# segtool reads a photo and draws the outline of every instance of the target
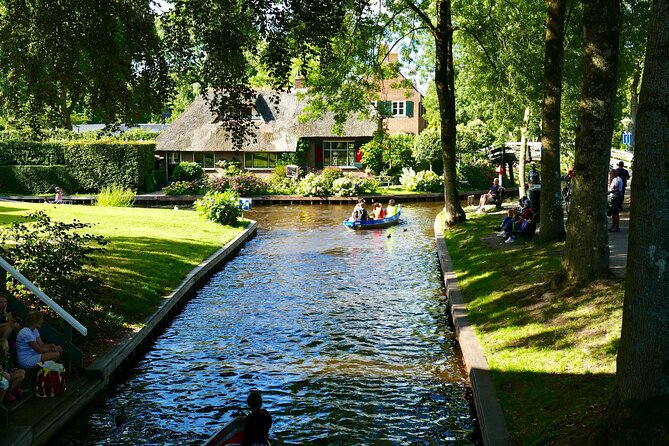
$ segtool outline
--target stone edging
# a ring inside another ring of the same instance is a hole
[[[472,327],[467,318],[467,310],[447,248],[442,230],[442,224],[438,216],[434,223],[434,230],[438,256],[448,299],[450,311],[465,365],[469,378],[484,444],[488,446],[504,446],[509,444],[509,436],[502,410],[496,395],[489,366],[482,347]]]

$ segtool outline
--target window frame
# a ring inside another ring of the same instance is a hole
[[[392,101],[391,106],[391,113],[393,117],[406,117],[406,101]]]
[[[356,149],[354,140],[324,140],[322,148],[323,152],[323,167],[355,168],[356,159],[355,158]],[[333,150],[338,152],[345,151],[346,153],[346,164],[332,164],[332,154]],[[333,147],[333,145],[338,145],[343,143],[346,147]]]
[[[254,152],[246,151],[248,152],[244,152],[244,170],[263,170],[274,169],[277,165],[279,158],[279,152],[262,151]],[[267,155],[267,167],[255,167],[255,156],[260,154]],[[248,164],[248,160],[250,156],[250,167]]]

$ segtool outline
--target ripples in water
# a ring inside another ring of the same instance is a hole
[[[265,207],[248,214],[260,223],[259,235],[198,293],[133,370],[131,376],[91,410],[90,414],[62,437],[59,444],[104,445],[157,444],[199,444],[230,418],[252,388],[262,389],[266,406],[275,419],[272,436],[278,445],[370,445],[421,445],[468,444],[467,435],[475,428],[466,401],[463,371],[455,352],[434,252],[432,222],[440,206],[420,204],[403,206],[403,225],[383,230],[352,232],[341,226],[341,218],[350,210],[340,206],[319,206],[292,208]],[[114,413],[123,405],[128,419],[121,427],[114,426]]]

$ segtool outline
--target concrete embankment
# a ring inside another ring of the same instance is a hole
[[[468,374],[483,440],[486,446],[504,446],[509,444],[509,436],[501,406],[496,395],[489,366],[482,347],[476,335],[472,326],[468,321],[466,304],[460,290],[457,279],[446,245],[442,229],[442,223],[438,217],[434,223],[434,229],[438,255],[449,304],[449,308],[462,354],[466,370]]]
[[[75,420],[78,414],[82,411],[105,391],[115,379],[120,377],[146,352],[155,339],[181,310],[186,303],[207,280],[213,274],[238,253],[245,243],[257,234],[257,223],[252,221],[248,228],[232,241],[212,255],[191,271],[178,287],[164,299],[163,303],[154,314],[147,318],[143,328],[125,337],[89,366],[83,376],[68,378],[67,389],[63,394],[53,398],[39,399],[33,396],[24,401],[10,412],[8,429],[0,434],[0,446],[23,446],[47,444],[57,433]]]

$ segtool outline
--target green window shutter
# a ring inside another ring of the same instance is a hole
[[[406,116],[409,117],[413,117],[414,105],[413,101],[406,101],[405,106],[406,110],[405,111]]]

